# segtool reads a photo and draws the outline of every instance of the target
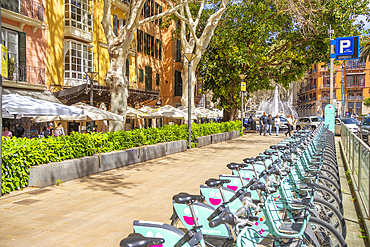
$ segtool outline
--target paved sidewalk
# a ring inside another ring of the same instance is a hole
[[[344,211],[344,217],[346,222],[347,232],[346,242],[349,247],[355,246],[358,247],[363,247],[367,246],[367,239],[359,238],[362,234],[360,230],[361,229],[361,225],[359,221],[359,217],[357,214],[355,206],[355,202],[352,200],[354,196],[351,195],[351,191],[348,184],[342,159],[341,158],[341,154],[339,145],[340,137],[336,137],[336,145],[337,159],[339,171],[340,179],[342,194],[342,200]]]
[[[204,183],[208,178],[217,178],[219,174],[231,174],[225,165],[231,162],[240,162],[243,158],[255,156],[270,146],[284,139],[285,135],[266,137],[251,133],[243,137],[229,141],[187,151],[145,162],[66,182],[58,186],[53,186],[42,189],[26,189],[24,193],[15,192],[0,199],[0,246],[118,246],[120,240],[132,231],[132,220],[139,219],[170,223],[169,217],[172,213],[172,196],[180,192],[199,194],[199,185]]]

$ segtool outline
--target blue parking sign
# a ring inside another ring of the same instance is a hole
[[[338,38],[334,41],[336,41],[336,59],[339,60],[343,60],[358,59],[359,55],[359,39],[358,35],[353,37],[344,37]]]

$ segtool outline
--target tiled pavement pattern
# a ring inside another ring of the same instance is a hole
[[[118,246],[120,240],[132,231],[132,220],[139,219],[170,223],[169,217],[172,213],[172,196],[180,192],[199,194],[199,185],[204,183],[208,178],[217,178],[219,174],[231,174],[225,165],[231,162],[240,162],[244,158],[257,155],[271,145],[275,144],[284,139],[286,136],[262,136],[250,133],[243,137],[229,141],[187,151],[145,162],[66,182],[58,186],[47,187],[43,190],[26,188],[22,193],[16,192],[0,198],[0,246],[90,246]]]
[[[27,188],[21,192],[15,192],[0,198],[0,246],[118,246],[120,240],[132,231],[132,220],[139,219],[157,221],[168,223],[172,212],[171,197],[179,192],[185,192],[199,194],[199,185],[209,178],[216,178],[220,174],[231,174],[225,164],[232,162],[239,162],[244,158],[257,155],[263,150],[285,138],[285,136],[278,136],[266,137],[251,133],[241,138],[200,148],[137,164],[78,179],[42,189]],[[363,240],[358,237],[359,232],[359,226],[343,170],[341,170],[343,195],[348,231],[348,246],[365,247]]]
[[[339,169],[341,186],[343,199],[342,200],[343,205],[344,209],[344,217],[346,221],[347,230],[347,234],[346,241],[349,247],[363,247],[367,246],[367,240],[358,237],[362,235],[360,230],[361,228],[360,224],[358,220],[359,216],[357,215],[355,205],[352,200],[355,196],[351,194],[350,188],[347,182],[347,178],[345,172],[345,171],[341,157],[340,149],[339,145],[340,137],[336,137],[336,148],[338,165]]]

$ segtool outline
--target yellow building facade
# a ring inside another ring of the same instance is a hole
[[[361,114],[366,114],[370,112],[370,108],[366,107],[363,103],[365,98],[370,97],[370,64],[369,60],[363,63],[358,60],[349,60],[334,66],[334,72],[333,97],[335,102],[336,112],[337,115],[343,115],[343,112],[348,115]],[[323,64],[315,64],[308,72],[308,80],[297,92],[294,104],[296,107],[299,116],[310,116],[321,115],[325,107],[329,100],[330,92],[330,76],[329,65]]]

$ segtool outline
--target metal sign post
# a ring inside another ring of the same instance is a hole
[[[246,90],[246,83],[244,82],[244,78],[247,76],[242,74],[240,75],[239,75],[242,81],[241,84],[241,93],[240,91],[241,99],[241,132],[243,135],[243,128],[244,120],[243,105],[243,101],[244,93]]]
[[[331,44],[330,45],[330,91],[330,95],[329,100],[330,98],[329,104],[333,104],[333,93],[334,75],[334,63],[335,53],[334,44],[331,36],[334,34],[334,30],[331,29],[331,24],[330,26],[329,35]]]

